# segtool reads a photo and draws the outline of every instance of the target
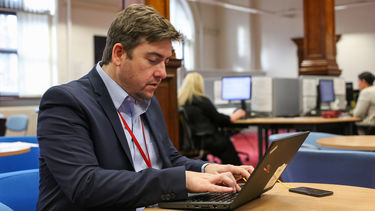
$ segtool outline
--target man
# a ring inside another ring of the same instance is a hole
[[[374,78],[375,78],[373,74],[369,72],[364,72],[360,74],[359,73],[358,80],[359,90],[360,92],[356,106],[353,113],[353,116],[362,118],[362,121],[358,123],[358,125],[375,126],[375,87],[371,85],[373,85]]]
[[[37,210],[133,210],[165,200],[177,200],[187,198],[187,192],[223,192],[240,191],[235,179],[241,177],[249,177],[253,169],[251,166],[241,166],[210,164],[197,160],[191,160],[179,154],[169,139],[161,110],[157,100],[153,95],[161,80],[166,77],[165,64],[172,53],[171,40],[179,40],[181,36],[166,19],[162,17],[152,8],[141,5],[131,5],[118,15],[110,26],[107,36],[107,41],[102,60],[87,75],[76,81],[63,85],[50,88],[44,95],[40,104],[37,135],[40,146],[40,189]]]

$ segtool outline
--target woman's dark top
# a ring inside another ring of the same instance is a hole
[[[191,104],[187,101],[184,108],[188,116],[190,122],[193,128],[193,133],[196,132],[208,131],[211,133],[215,133],[220,126],[226,126],[230,125],[230,117],[227,115],[219,113],[216,108],[212,103],[207,97],[202,96],[200,97],[193,97]]]
[[[194,97],[191,103],[187,102],[184,106],[185,111],[188,119],[188,123],[192,131],[193,139],[196,144],[203,142],[203,146],[206,151],[220,158],[223,164],[228,164],[241,165],[241,162],[233,145],[228,135],[218,130],[219,126],[227,126],[231,124],[229,116],[219,113],[216,108],[212,103],[207,97],[202,96],[200,97]]]

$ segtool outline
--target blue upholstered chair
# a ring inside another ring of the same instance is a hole
[[[36,210],[36,205],[38,197],[39,189],[38,190],[39,182],[39,169],[30,169],[32,170],[27,170],[4,173],[0,174],[0,202],[4,204],[12,209],[16,211],[31,211]]]
[[[0,173],[30,169],[34,169],[39,168],[39,159],[40,151],[39,147],[31,147],[29,152],[21,154],[16,155],[6,156],[0,157]],[[38,143],[36,136],[4,136],[0,137],[0,142],[17,142],[17,141],[33,143]]]
[[[13,210],[4,204],[0,202],[0,211],[13,211]]]
[[[339,135],[327,133],[319,132],[310,132],[310,133],[306,139],[301,147],[302,148],[318,149],[337,150],[335,149],[322,147],[317,144],[317,139],[321,138],[325,138],[339,136]],[[269,136],[269,142],[271,143],[275,140],[289,136],[295,133],[283,133],[281,134],[273,134]]]
[[[284,172],[281,177],[284,182],[297,182],[320,183],[338,184],[364,187],[375,188],[375,152],[351,151],[316,150],[312,149],[301,148],[296,154]]]
[[[28,118],[26,115],[20,114],[18,115],[13,115],[8,117],[6,123],[6,128],[7,130],[19,132],[24,131],[26,135],[28,124]]]

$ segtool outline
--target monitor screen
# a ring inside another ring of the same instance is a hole
[[[354,96],[353,89],[353,83],[351,82],[347,82],[345,83],[346,87],[346,99],[348,103],[348,104],[352,101],[354,100],[353,94]]]
[[[246,100],[251,98],[251,76],[235,76],[231,77],[223,77],[222,80],[222,99],[225,100]]]
[[[333,102],[335,101],[334,84],[333,80],[320,80],[319,83],[320,99],[322,103]]]

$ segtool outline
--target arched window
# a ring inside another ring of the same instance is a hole
[[[176,53],[177,58],[183,59],[183,66],[188,70],[194,69],[194,44],[195,38],[194,21],[192,13],[190,7],[186,1],[178,0],[170,0],[170,20],[174,27],[184,35],[184,41],[179,43],[177,42],[173,43],[173,47]]]

